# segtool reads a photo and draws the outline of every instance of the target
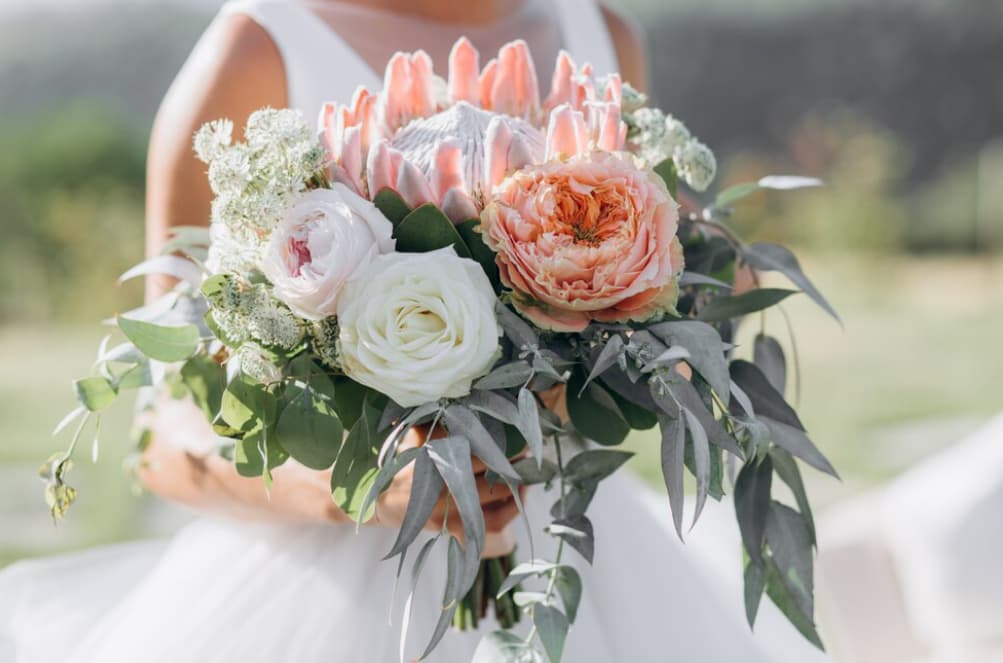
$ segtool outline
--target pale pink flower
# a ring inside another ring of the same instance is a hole
[[[643,321],[674,310],[678,295],[677,279],[683,268],[682,248],[677,237],[678,207],[658,175],[636,168],[628,158],[598,151],[589,155],[527,167],[513,174],[494,189],[494,197],[481,214],[481,229],[486,242],[496,253],[502,283],[513,292],[513,301],[518,310],[541,328],[563,331],[582,331],[591,321],[610,322]]]

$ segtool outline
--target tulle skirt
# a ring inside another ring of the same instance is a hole
[[[395,561],[381,562],[396,534],[380,527],[314,526],[245,523],[205,518],[188,525],[169,540],[121,544],[70,555],[20,562],[0,572],[0,662],[155,663],[349,662],[388,663],[399,661],[399,637],[403,602],[411,584],[407,567],[395,594]],[[749,631],[743,617],[739,539],[728,504],[711,504],[686,545],[680,544],[671,528],[667,502],[622,472],[602,484],[590,512],[596,531],[595,565],[591,567],[570,550],[565,555],[581,571],[586,589],[565,649],[565,663],[645,662],[806,662],[824,660],[764,600],[755,635]],[[405,651],[407,661],[419,655],[438,618],[444,575],[443,554],[429,561],[417,589]],[[496,626],[489,617],[476,631],[448,633],[428,660],[435,662],[467,663],[482,635]],[[527,499],[531,524],[542,529],[554,496],[536,492]],[[535,531],[533,541],[538,557],[554,552],[549,536]],[[518,521],[521,555],[528,556],[529,542]]]

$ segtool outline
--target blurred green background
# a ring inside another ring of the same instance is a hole
[[[1003,372],[1003,295],[1003,79],[997,72],[1003,57],[1003,5],[992,0],[966,0],[962,11],[952,0],[778,0],[750,3],[739,0],[621,0],[618,4],[641,20],[647,31],[656,99],[719,153],[722,186],[772,173],[798,173],[825,178],[824,190],[752,197],[734,222],[749,238],[779,240],[798,248],[811,275],[847,321],[843,330],[804,300],[790,304],[801,358],[803,420],[845,477],[842,483],[811,476],[810,490],[820,503],[829,505],[894,476],[923,457],[956,441],[1003,407],[998,378]],[[76,470],[81,496],[69,519],[55,529],[48,520],[35,467],[64,443],[48,434],[73,401],[70,379],[87,373],[102,332],[97,320],[138,303],[139,286],[115,287],[115,277],[142,257],[144,147],[155,107],[212,12],[194,3],[106,4],[77,0],[54,11],[13,2],[0,11],[0,429],[0,565],[22,556],[164,532],[184,516],[132,495],[119,461],[128,450],[128,413],[120,408],[103,423],[102,463],[91,466],[84,451]],[[652,440],[638,435],[636,470],[660,482]],[[770,317],[766,325],[776,336],[787,338],[782,319]]]

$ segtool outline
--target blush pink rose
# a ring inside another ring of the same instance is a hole
[[[530,166],[511,175],[494,189],[491,201],[481,215],[482,233],[487,244],[497,253],[496,259],[504,285],[513,291],[513,302],[520,312],[541,328],[559,331],[582,331],[591,321],[608,322],[644,321],[675,309],[678,296],[677,279],[683,268],[682,247],[677,237],[678,207],[660,178],[654,172],[637,168],[627,157],[597,152],[590,155]]]

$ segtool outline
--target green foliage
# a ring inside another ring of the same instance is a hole
[[[192,356],[198,348],[200,341],[199,329],[194,325],[166,326],[120,316],[117,320],[118,327],[141,352],[152,359],[167,362],[182,361]]]
[[[393,231],[397,242],[397,250],[403,252],[426,252],[445,247],[452,246],[460,257],[470,258],[472,254],[452,222],[436,207],[431,202],[416,209],[403,218]]]

